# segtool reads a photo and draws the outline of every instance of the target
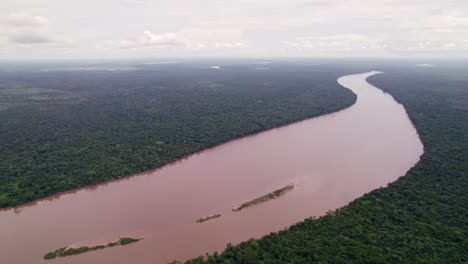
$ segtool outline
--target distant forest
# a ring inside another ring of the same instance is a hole
[[[209,68],[210,64],[142,65],[127,67],[112,66],[90,70],[80,65],[0,65],[0,207],[13,206],[57,193],[126,176],[164,165],[187,155],[230,140],[267,129],[346,108],[356,101],[355,95],[337,84],[336,79],[347,71],[319,65],[277,63],[269,69],[253,64],[229,64],[217,69]]]
[[[348,205],[318,218],[311,218],[292,226],[286,230],[271,234],[257,240],[253,239],[234,246],[229,244],[224,252],[197,258],[186,262],[186,264],[211,263],[260,263],[269,264],[292,263],[432,263],[468,263],[468,73],[466,64],[447,63],[434,67],[416,67],[402,61],[393,65],[376,65],[372,69],[383,70],[385,74],[370,77],[370,82],[393,95],[395,99],[403,104],[419,132],[425,147],[425,152],[418,163],[403,177],[383,188],[375,190],[352,202]]]

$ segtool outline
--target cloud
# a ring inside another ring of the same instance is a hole
[[[179,38],[176,33],[172,32],[165,33],[157,35],[152,32],[148,30],[147,30],[145,31],[144,31],[143,35],[138,42],[140,45],[145,46],[149,46],[170,47],[182,46],[186,45],[183,40],[184,39]]]
[[[5,35],[9,42],[15,44],[22,45],[47,44],[55,42],[49,35],[49,24],[48,19],[43,16],[31,15],[27,13],[21,12],[16,13],[12,13],[8,15],[2,24],[5,30]]]
[[[10,27],[25,28],[43,27],[47,25],[48,21],[46,17],[40,16],[34,16],[27,13],[13,13],[8,15],[4,22],[5,25]]]
[[[283,41],[283,44],[290,48],[298,49],[302,50],[307,49],[318,51],[341,52],[345,51],[385,49],[387,46],[384,41],[366,36],[357,34],[339,34],[341,35],[318,36],[302,37],[296,38],[291,40]]]
[[[453,42],[448,42],[444,44],[443,43],[443,48],[448,49],[456,48],[457,46],[457,44]]]
[[[215,42],[214,44],[213,42],[213,47],[216,48],[224,48],[228,49],[239,48],[244,48],[248,46],[245,43],[241,42],[236,42],[232,43],[228,42]]]
[[[463,41],[453,40],[449,41],[445,40],[433,40],[432,38],[410,39],[392,39],[392,36],[384,36],[387,38],[379,38],[356,34],[342,34],[338,35],[314,36],[296,38],[282,42],[289,49],[298,51],[303,53],[308,52],[314,54],[340,54],[344,53],[351,54],[358,54],[362,56],[369,55],[381,55],[385,54],[404,55],[410,55],[432,53],[442,53],[446,54],[460,51],[464,46],[468,48],[468,41]]]
[[[148,30],[145,30],[142,35],[133,40],[124,39],[116,41],[107,41],[97,44],[96,47],[100,49],[113,49],[117,48],[126,49],[136,49],[148,47],[159,48],[165,48],[184,47],[187,45],[183,39],[179,37],[176,33],[172,32],[167,32],[160,34],[156,34]]]
[[[248,46],[245,42],[243,32],[237,29],[221,29],[199,28],[192,28],[181,31],[180,34],[184,36],[186,45],[188,49],[195,50],[201,50],[206,49],[210,50],[229,49],[242,49]]]
[[[134,40],[123,39],[116,41],[106,41],[95,45],[99,49],[113,49],[117,48],[130,49],[155,48],[160,49],[174,49],[178,48],[188,50],[217,49],[240,49],[248,46],[243,41],[239,32],[237,32],[226,30],[208,30],[192,29],[176,32],[166,32],[157,34],[149,30],[145,30],[142,35]]]
[[[456,51],[463,47],[463,41],[455,41],[435,40],[425,40],[415,41],[408,40],[396,42],[391,44],[391,51],[398,52],[451,52]]]
[[[52,41],[45,33],[33,31],[23,31],[11,35],[10,37],[10,41],[14,43],[21,44],[40,44],[51,43]]]

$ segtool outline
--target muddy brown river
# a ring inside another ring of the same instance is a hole
[[[234,244],[253,237],[258,238],[271,232],[280,230],[311,216],[318,216],[342,206],[370,191],[394,181],[401,176],[416,163],[423,152],[423,146],[403,107],[390,96],[366,82],[366,78],[378,71],[340,77],[339,83],[357,94],[357,102],[347,109],[229,142],[193,155],[165,167],[120,180],[55,196],[22,206],[0,211],[0,264],[66,263],[159,264],[176,259],[181,260],[222,249],[230,242]],[[115,240],[119,236],[145,237],[142,241],[127,246],[110,248],[74,256],[45,261],[42,257],[46,252],[69,245],[87,245]],[[292,183],[296,186],[294,190],[278,198],[238,212],[231,211],[235,206]],[[203,223],[195,223],[196,218],[219,213],[223,216]]]

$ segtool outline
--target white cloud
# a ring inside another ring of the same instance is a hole
[[[453,42],[448,42],[444,44],[443,43],[443,48],[448,49],[456,48],[457,46],[457,44]]]
[[[408,40],[404,41],[400,41],[399,43],[393,43],[391,46],[391,50],[395,52],[417,52],[421,53],[422,52],[449,52],[458,51],[459,48],[463,46],[463,41],[452,41],[448,42],[443,40],[431,40],[413,41]]]
[[[4,20],[4,24],[10,27],[30,27],[28,28],[35,27],[41,27],[46,26],[48,23],[48,19],[42,16],[37,16],[31,15],[27,13],[13,13],[8,15],[6,19]]]
[[[110,40],[99,43],[95,46],[99,49],[138,49],[151,47],[154,48],[164,48],[185,47],[186,45],[185,41],[181,38],[174,32],[167,32],[159,34],[156,34],[147,29],[143,34],[135,39],[130,40],[126,39],[115,41]]]
[[[366,50],[385,49],[387,46],[382,40],[369,37],[363,35],[353,34],[343,34],[339,35],[319,36],[301,37],[290,40],[282,41],[288,47],[297,49],[302,50],[307,49],[316,51],[339,52],[347,51]]]
[[[12,34],[10,37],[10,41],[14,43],[21,44],[38,44],[51,43],[52,41],[45,33],[36,31],[23,31]]]
[[[99,43],[95,46],[99,49],[114,49],[116,48],[131,49],[154,48],[159,49],[174,49],[178,48],[188,50],[224,49],[240,49],[248,46],[242,41],[241,33],[237,32],[233,33],[232,31],[214,30],[210,31],[206,30],[192,29],[175,32],[166,32],[158,34],[146,29],[141,36],[133,40],[124,39],[116,41],[107,41]]]
[[[184,46],[186,45],[182,39],[178,37],[176,33],[172,32],[164,33],[158,35],[148,30],[144,31],[143,36],[139,38],[138,44],[144,46],[150,46],[167,47]]]
[[[205,28],[204,28],[191,28],[180,31],[180,35],[184,36],[185,42],[188,49],[194,50],[209,49],[207,50],[224,49],[241,49],[247,47],[242,30],[234,29]]]
[[[2,22],[6,38],[10,43],[17,44],[22,46],[26,45],[43,44],[48,44],[53,42],[53,40],[50,36],[49,31],[49,24],[48,19],[43,16],[32,15],[24,12],[17,13],[12,13],[7,16]]]
[[[392,39],[391,37],[381,38],[377,38],[356,34],[343,34],[341,35],[330,35],[324,36],[302,37],[296,38],[291,40],[283,41],[283,44],[290,49],[297,50],[303,53],[308,52],[307,54],[329,54],[331,53],[340,55],[344,53],[353,55],[358,54],[362,56],[371,55],[391,54],[398,55],[418,55],[430,53],[435,54],[446,54],[446,52],[460,52],[464,47],[468,48],[468,41],[462,41],[456,40],[452,41],[428,39],[410,40],[412,39]]]
[[[248,46],[245,43],[241,42],[233,42],[235,43],[223,42],[220,43],[218,42],[213,43],[213,44],[215,48],[225,48],[229,49],[234,48],[244,48]]]

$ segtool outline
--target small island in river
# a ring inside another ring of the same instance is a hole
[[[222,216],[221,214],[215,214],[213,215],[212,215],[204,217],[199,218],[195,221],[198,223],[203,223],[203,222],[218,218]]]
[[[279,189],[265,195],[252,200],[244,203],[237,207],[233,209],[232,210],[232,211],[237,212],[248,207],[252,206],[277,198],[294,189],[294,185],[290,184],[288,185],[283,187]]]
[[[127,245],[128,244],[140,241],[142,238],[121,237],[119,240],[105,244],[101,245],[89,246],[83,246],[78,248],[68,247],[64,247],[51,252],[48,252],[45,256],[44,254],[44,259],[53,259],[59,257],[63,257],[80,254],[87,252],[92,251],[98,250],[110,247]]]

